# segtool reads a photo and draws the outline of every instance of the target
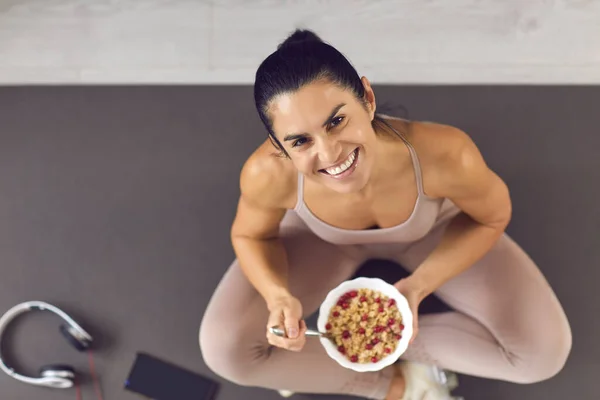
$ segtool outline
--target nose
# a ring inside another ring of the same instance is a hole
[[[339,160],[341,155],[342,147],[340,143],[336,140],[331,138],[325,138],[320,141],[318,147],[318,157],[321,162],[327,167],[332,165]]]

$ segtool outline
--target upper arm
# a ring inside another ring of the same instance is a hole
[[[512,206],[508,188],[504,181],[493,171],[489,168],[476,145],[466,133],[456,128],[449,127],[443,140],[446,148],[439,162],[441,178],[440,182],[444,196],[448,198],[464,212],[480,223],[495,228],[504,229],[510,220],[512,212]]]
[[[281,169],[272,164],[278,161],[261,159],[253,156],[245,163],[240,176],[240,185],[241,193],[238,203],[236,214],[231,230],[232,237],[239,236],[249,237],[257,239],[270,239],[278,236],[279,225],[287,210],[285,205],[289,194],[289,186],[283,178]]]

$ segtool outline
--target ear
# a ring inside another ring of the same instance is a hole
[[[371,122],[374,118],[374,116],[376,109],[376,104],[375,95],[370,83],[368,79],[364,75],[361,79],[365,92],[365,99],[367,108]]]

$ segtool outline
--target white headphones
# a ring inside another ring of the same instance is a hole
[[[68,325],[60,325],[60,331],[75,348],[80,351],[84,351],[89,348],[93,339],[86,331],[64,312],[56,307],[44,302],[38,301],[29,301],[17,305],[8,310],[0,319],[0,349],[1,345],[2,335],[9,323],[19,315],[32,310],[50,311],[56,314],[64,320]],[[56,388],[68,388],[74,385],[76,376],[75,370],[72,366],[55,364],[45,366],[40,369],[40,377],[28,377],[18,373],[4,362],[0,352],[0,368],[10,376],[23,382],[35,385]]]

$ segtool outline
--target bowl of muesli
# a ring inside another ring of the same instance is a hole
[[[319,331],[327,333],[326,337],[321,337],[320,340],[328,355],[344,367],[357,371],[363,372],[380,370],[394,363],[406,350],[412,335],[412,314],[407,299],[392,285],[378,278],[361,277],[344,282],[329,292],[320,307],[317,325]]]

